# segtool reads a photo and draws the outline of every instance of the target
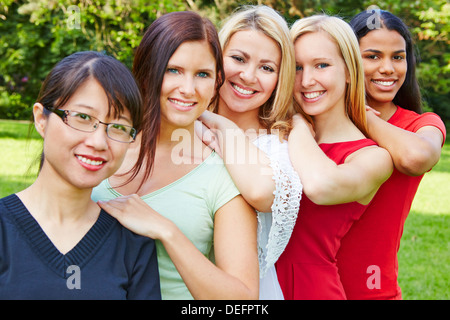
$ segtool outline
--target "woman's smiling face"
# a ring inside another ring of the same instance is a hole
[[[215,92],[216,68],[216,62],[208,43],[204,41],[183,42],[174,53],[168,63],[162,84],[160,100],[161,106],[162,126],[169,124],[174,127],[187,127],[193,124],[196,119],[206,110]]]
[[[106,128],[102,123],[94,132],[83,132],[68,126],[57,114],[51,113],[46,117],[40,116],[35,122],[37,130],[44,138],[44,150],[45,158],[42,171],[50,172],[64,181],[68,184],[80,189],[94,187],[117,171],[124,159],[129,143],[124,143],[113,140],[107,136]],[[129,111],[125,109],[122,115],[116,118],[109,114],[109,106],[108,99],[101,85],[95,79],[91,78],[81,85],[61,109],[75,111],[84,116],[92,116],[106,123],[114,123],[133,126]],[[36,104],[34,108],[43,108],[42,104]]]
[[[361,38],[359,43],[362,56],[365,76],[365,86],[368,105],[375,107],[378,105],[391,102],[405,81],[407,71],[406,50],[406,43],[404,39],[398,32],[383,28],[371,31]]]
[[[344,61],[337,45],[327,33],[323,32],[310,32],[300,36],[295,42],[296,72],[296,76],[294,90],[294,97],[307,115],[315,116],[328,111],[336,106],[345,109],[345,94],[348,78],[348,72]]]
[[[281,61],[281,50],[275,41],[260,31],[251,29],[239,31],[232,35],[224,50],[224,60],[225,80],[224,84],[220,90],[220,103],[219,108],[227,108],[234,112],[245,112],[259,109],[271,96],[277,85],[279,69]]]

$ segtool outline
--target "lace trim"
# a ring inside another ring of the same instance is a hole
[[[300,205],[302,190],[302,185],[298,176],[290,163],[287,148],[284,152],[281,148],[273,149],[274,139],[268,141],[272,148],[266,149],[264,145],[258,146],[261,150],[265,151],[270,159],[270,165],[273,171],[273,178],[276,187],[274,193],[275,198],[271,207],[272,213],[264,213],[258,212],[258,256],[260,267],[260,277],[264,276],[269,268],[274,265],[284,250],[291,236],[297,217]]]

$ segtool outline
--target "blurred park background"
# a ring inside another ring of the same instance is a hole
[[[266,4],[278,10],[290,24],[299,18],[322,12],[334,15],[338,15],[347,21],[355,14],[375,5],[381,9],[389,11],[401,17],[410,28],[415,40],[420,58],[418,73],[424,99],[425,110],[437,112],[445,121],[450,121],[450,55],[448,34],[450,29],[450,3],[446,0],[379,0],[375,2],[364,0],[263,0],[253,1],[231,0],[41,0],[0,0],[0,119],[29,119],[32,106],[36,98],[42,81],[50,69],[62,58],[76,51],[87,50],[105,51],[131,67],[134,50],[138,45],[146,28],[159,16],[170,11],[194,10],[209,18],[220,28],[220,23],[237,7],[244,4]]]
[[[263,0],[253,1],[231,0],[72,0],[0,0],[0,148],[1,152],[0,171],[0,198],[29,186],[35,178],[41,145],[41,141],[35,132],[28,136],[28,126],[33,104],[38,94],[42,81],[53,66],[64,57],[76,51],[89,50],[103,51],[114,56],[131,68],[134,50],[138,45],[146,28],[158,17],[170,11],[193,10],[207,17],[219,28],[224,18],[242,4],[266,4],[278,10],[291,25],[295,20],[317,13],[325,13],[339,16],[348,21],[358,12],[374,8],[374,3],[379,9],[387,10],[401,17],[410,28],[415,40],[419,58],[418,75],[424,100],[424,111],[435,111],[450,126],[450,55],[448,34],[450,29],[450,5],[448,0],[380,0],[376,2],[361,0]],[[446,143],[443,149],[441,160],[432,171],[425,175],[406,223],[399,254],[399,279],[404,299],[450,299],[450,173],[450,144]]]

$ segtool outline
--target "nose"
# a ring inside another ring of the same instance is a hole
[[[252,65],[249,64],[246,68],[242,70],[240,74],[240,78],[245,82],[243,83],[251,84],[256,82],[256,67]]]
[[[99,124],[99,126],[94,132],[86,133],[87,136],[85,140],[85,144],[95,149],[96,150],[104,150],[108,149],[108,139],[109,139],[107,135],[106,128],[103,124]]]
[[[179,86],[179,90],[181,94],[187,97],[193,96],[195,93],[195,83],[194,76],[188,75],[187,75],[183,77]]]
[[[380,67],[380,73],[384,74],[388,74],[389,75],[393,73],[394,73],[395,69],[393,64],[390,58],[391,57],[388,57],[384,59],[383,60]]]
[[[301,83],[304,88],[306,88],[314,86],[316,82],[315,79],[313,70],[309,69],[311,68],[304,67],[302,71],[300,76],[301,78]]]

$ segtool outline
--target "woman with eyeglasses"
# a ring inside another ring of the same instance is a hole
[[[57,64],[45,79],[37,100],[33,107],[34,125],[37,131],[44,139],[39,174],[34,183],[25,190],[0,199],[0,299],[161,299],[155,243],[152,239],[136,235],[123,227],[91,199],[92,188],[111,175],[119,168],[142,123],[142,101],[138,87],[130,71],[117,60],[100,53],[87,51],[72,54]]]

